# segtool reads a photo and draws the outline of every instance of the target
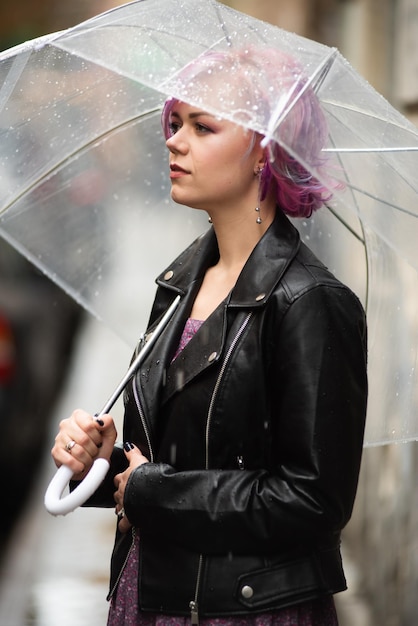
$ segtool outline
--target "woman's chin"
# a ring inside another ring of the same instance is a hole
[[[172,192],[171,194],[171,198],[174,203],[188,207],[194,209],[198,209],[195,204],[192,204],[192,201],[185,198],[178,194]]]

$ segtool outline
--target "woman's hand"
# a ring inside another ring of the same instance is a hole
[[[61,421],[55,443],[51,453],[57,467],[64,464],[73,470],[73,480],[82,480],[90,469],[95,459],[99,457],[109,460],[112,453],[117,434],[113,419],[110,415],[104,415],[96,418],[85,411],[79,409],[74,411],[70,417]]]
[[[114,496],[116,504],[115,512],[118,516],[118,529],[124,533],[128,532],[132,525],[125,514],[123,504],[126,485],[133,470],[145,463],[150,462],[133,443],[125,443],[124,446],[125,453],[129,463],[128,468],[123,472],[115,476],[114,481],[116,489]]]

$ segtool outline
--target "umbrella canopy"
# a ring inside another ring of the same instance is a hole
[[[370,338],[370,398],[366,445],[418,439],[417,398],[418,302],[417,199],[418,131],[350,66],[338,51],[259,21],[211,0],[141,0],[112,10],[74,28],[27,43],[0,55],[0,230],[6,238],[90,311],[97,314],[132,345],[145,322],[153,291],[153,277],[204,227],[201,214],[171,204],[165,143],[160,126],[161,109],[167,97],[174,97],[264,135],[268,151],[280,146],[330,192],[327,204],[309,219],[294,220],[304,239],[326,264],[359,295],[368,312]],[[308,89],[316,94],[328,124],[320,161],[295,131],[296,113]],[[260,50],[259,61],[249,68],[245,54],[255,46]]]

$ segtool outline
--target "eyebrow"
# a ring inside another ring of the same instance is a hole
[[[215,117],[212,115],[204,111],[196,111],[198,112],[193,112],[188,115],[189,119],[195,119],[201,116]],[[179,119],[181,118],[180,114],[175,111],[172,111],[171,114],[172,117],[175,117]]]

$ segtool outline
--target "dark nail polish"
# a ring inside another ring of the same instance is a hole
[[[96,445],[98,446],[96,447],[100,449],[102,446],[103,445],[102,442],[100,442]]]
[[[96,422],[100,425],[99,426],[103,427],[104,425],[104,421],[102,419],[98,418],[96,418]]]
[[[134,449],[134,445],[133,444],[129,442],[125,442],[124,445],[124,450],[127,452],[129,452]]]

